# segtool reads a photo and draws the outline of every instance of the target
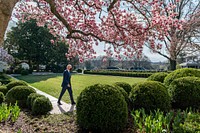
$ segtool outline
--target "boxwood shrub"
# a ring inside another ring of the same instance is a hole
[[[10,78],[12,77],[10,77],[5,74],[0,74],[0,80],[1,84],[5,84],[4,85],[9,83],[9,81],[10,83],[12,79]]]
[[[8,91],[7,87],[5,86],[0,86],[0,92],[2,92],[5,96]]]
[[[28,96],[32,93],[36,93],[36,91],[32,88],[28,86],[16,86],[14,87],[10,90],[7,92],[6,97],[6,102],[8,103],[15,104],[17,100],[19,106],[22,107],[26,107],[26,103]]]
[[[0,93],[0,104],[2,104],[4,102],[5,98],[4,94],[1,92]]]
[[[77,122],[80,127],[88,130],[93,132],[112,133],[117,132],[124,128],[127,123],[128,112],[127,105],[122,94],[114,86],[106,85],[96,84],[91,86],[90,86],[83,90],[77,100]]]
[[[192,68],[182,68],[184,69],[179,69],[172,72],[165,77],[164,82],[165,85],[168,86],[170,85],[172,81],[178,78],[190,76],[193,77],[200,77],[200,70]]]
[[[149,76],[147,80],[153,81],[157,81],[163,83],[165,78],[168,74],[169,73],[163,72],[157,72],[159,73],[155,73],[150,76]]]
[[[200,109],[200,78],[196,77],[182,77],[184,78],[179,78],[174,80],[170,85],[169,87],[169,91],[172,97],[172,104],[174,108],[186,109],[187,108],[191,107],[196,109]]]
[[[116,86],[114,87],[118,90],[119,90],[124,97],[125,100],[128,105],[129,105],[129,100],[130,102],[129,98],[129,95],[127,93],[122,87]]]
[[[19,81],[13,81],[7,84],[6,86],[8,90],[9,90],[16,86],[28,86],[28,84],[26,82],[18,80]]]
[[[27,70],[22,70],[21,73],[21,75],[28,75],[29,73],[29,71]]]
[[[39,96],[41,97],[38,97],[34,100],[33,105],[31,110],[32,112],[32,114],[37,115],[45,115],[46,114],[53,109],[52,104],[48,98],[44,96]]]
[[[43,96],[43,95],[36,93],[31,93],[28,97],[26,103],[26,104],[29,110],[30,109],[31,109],[33,105],[34,101],[37,97],[39,97]]]
[[[132,88],[133,87],[129,86],[131,85],[125,82],[116,82],[114,85],[118,86],[124,89],[127,93],[129,95],[130,92]]]
[[[147,82],[139,83],[131,90],[130,97],[130,99],[133,105],[133,108],[136,109],[144,108],[147,112],[153,111],[159,109],[162,111],[167,111],[169,110],[171,106],[170,97],[168,93],[167,89],[162,83],[155,81],[145,81]]]
[[[77,69],[77,73],[82,73],[83,70],[81,69]]]

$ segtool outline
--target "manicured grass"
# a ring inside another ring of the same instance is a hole
[[[104,84],[110,84],[110,85],[116,82],[126,82],[130,84],[131,85],[138,82],[142,82],[146,80],[145,78],[131,78],[125,77],[111,76],[93,75],[82,75],[74,74],[76,75],[72,75],[72,85],[73,93],[75,100],[76,100],[79,95],[84,88],[91,85],[99,83]],[[30,85],[35,87],[42,91],[43,91],[57,98],[58,98],[61,90],[62,74],[53,74],[51,75],[35,76],[31,75],[25,76],[19,76],[15,78],[17,78],[25,81],[30,84]],[[66,92],[62,99],[64,101],[70,102],[68,92]]]

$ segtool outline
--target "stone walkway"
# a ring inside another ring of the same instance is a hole
[[[54,114],[58,114],[72,112],[76,109],[76,106],[74,105],[68,104],[62,101],[61,100],[62,105],[58,105],[57,102],[58,99],[46,93],[39,90],[38,89],[31,86],[31,87],[35,89],[37,93],[46,96],[44,97],[48,97],[52,104],[53,108],[51,112],[49,113]]]
[[[76,109],[76,106],[74,105],[68,104],[62,101],[61,100],[62,105],[58,105],[57,102],[58,99],[46,93],[41,91],[34,87],[29,85],[31,87],[35,89],[37,93],[45,96],[45,97],[49,98],[50,102],[51,101],[53,108],[50,113],[51,114],[58,114],[72,112]],[[19,79],[17,79],[10,75],[11,77],[17,80]]]

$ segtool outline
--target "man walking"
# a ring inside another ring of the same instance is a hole
[[[60,101],[61,101],[61,99],[64,94],[67,88],[70,97],[71,103],[72,105],[76,104],[73,98],[73,94],[71,84],[71,77],[70,70],[72,69],[72,65],[68,64],[66,68],[66,71],[65,69],[63,73],[63,77],[62,86],[61,84],[62,89],[57,103],[59,104],[57,105],[62,105]]]

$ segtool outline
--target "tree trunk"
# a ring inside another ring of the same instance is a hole
[[[176,70],[176,61],[177,60],[169,59],[170,63],[170,70],[173,70],[171,71]]]
[[[12,14],[13,9],[18,0],[0,0],[0,46],[1,46],[4,40],[4,35],[8,25],[8,23]]]

